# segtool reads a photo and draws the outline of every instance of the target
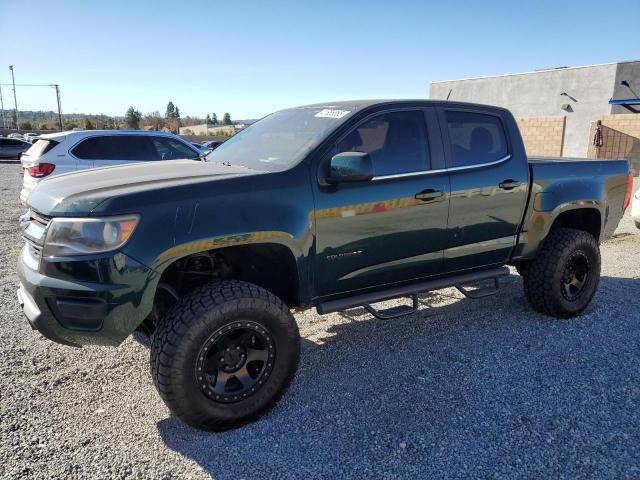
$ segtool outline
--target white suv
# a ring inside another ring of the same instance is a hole
[[[30,149],[22,154],[21,161],[24,171],[23,189],[20,194],[20,200],[24,205],[31,192],[40,181],[51,176],[83,169],[149,161],[185,159],[198,159],[203,154],[187,142],[172,134],[144,131],[90,130],[88,131],[70,131],[39,136]]]

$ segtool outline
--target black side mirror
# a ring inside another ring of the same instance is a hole
[[[328,178],[326,179],[327,183],[334,185],[342,183],[346,183],[370,181],[374,177],[373,165],[369,154],[361,152],[343,152],[336,155],[331,158]]]

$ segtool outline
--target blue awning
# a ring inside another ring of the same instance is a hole
[[[640,111],[632,106],[636,105],[640,105],[640,98],[636,98],[632,99],[611,99],[608,103],[612,105],[620,105],[634,113],[640,113]]]

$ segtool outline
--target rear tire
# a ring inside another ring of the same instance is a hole
[[[578,315],[588,306],[596,291],[599,282],[601,261],[598,243],[592,235],[584,231],[566,228],[559,228],[550,232],[536,258],[530,264],[523,276],[525,294],[531,306],[538,312],[558,318],[570,318]]]
[[[237,281],[225,281],[205,285],[188,294],[167,312],[154,333],[151,348],[151,373],[158,392],[169,409],[188,425],[204,430],[219,431],[243,425],[260,417],[278,401],[290,383],[298,365],[300,349],[300,339],[297,325],[287,306],[273,294],[253,284]]]

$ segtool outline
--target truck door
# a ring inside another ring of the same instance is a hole
[[[431,108],[404,108],[380,111],[365,118],[341,136],[321,164],[327,164],[333,155],[347,151],[358,151],[370,154],[374,167],[374,178],[370,181],[325,187],[317,184],[315,188],[316,260],[316,295],[323,296],[407,281],[440,273],[443,265],[443,250],[446,245],[446,232],[449,198],[449,179],[444,167],[444,153],[435,110]]]
[[[529,172],[527,159],[518,136],[515,142],[510,141],[507,125],[515,124],[513,117],[504,110],[485,108],[438,108],[442,127],[451,185],[451,197],[448,222],[448,240],[444,255],[445,271],[450,272],[506,263],[514,246],[527,199]]]

